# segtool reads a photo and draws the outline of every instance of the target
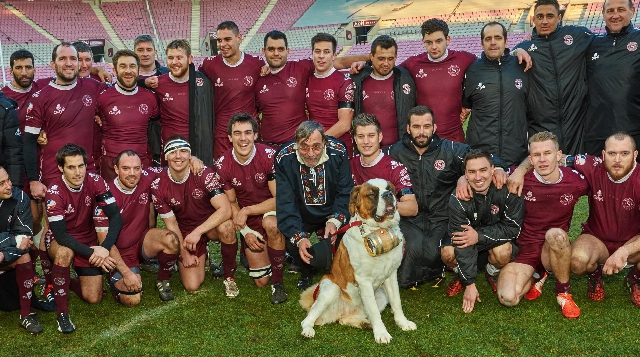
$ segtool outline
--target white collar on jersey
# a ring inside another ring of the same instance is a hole
[[[629,178],[633,173],[636,168],[637,164],[637,162],[634,162],[634,165],[631,171],[626,175],[617,181],[612,178],[608,172],[607,171],[607,176],[612,182],[617,184],[619,183],[623,183],[629,179]]]
[[[62,179],[65,184],[66,187],[73,193],[77,193],[81,191],[83,187],[84,183],[84,182],[82,183],[80,187],[76,189],[69,186],[64,176],[65,175],[62,175]],[[85,175],[87,174],[89,173],[85,173]]]
[[[157,71],[157,70],[155,67],[152,71],[148,72],[144,72],[140,71],[139,73],[139,77],[148,77],[155,76]]]
[[[137,184],[132,190],[128,190],[120,185],[118,178],[116,177],[114,180],[114,184],[117,189],[121,192],[125,194],[130,195],[134,193],[137,188]]]
[[[546,184],[556,184],[562,181],[563,177],[563,171],[561,170],[559,170],[560,175],[558,180],[555,182],[550,182],[546,180],[534,169],[534,175],[541,183]]]
[[[244,58],[245,54],[244,52],[241,52],[241,56],[239,60],[234,64],[229,63],[224,57],[222,57],[223,61],[223,63],[230,67],[236,67],[243,63]]]
[[[138,86],[136,86],[133,90],[129,91],[126,90],[120,87],[119,83],[116,83],[115,88],[116,86],[116,90],[121,94],[126,95],[135,95],[138,91]]]
[[[391,71],[388,75],[380,77],[381,76],[377,76],[372,72],[370,75],[370,77],[376,80],[381,80],[379,81],[385,80],[393,76],[393,71]]]
[[[188,82],[189,78],[188,74],[187,77],[184,79],[176,79],[170,72],[169,75],[170,79],[177,83],[184,83]]]
[[[286,66],[288,64],[288,60],[282,67],[274,71],[275,70],[271,70],[270,73],[272,74],[276,74],[283,70]]]
[[[235,154],[235,149],[232,149],[232,155],[234,160],[239,164],[243,166],[246,166],[250,164],[255,156],[256,152],[256,148],[254,143],[252,153],[250,157],[245,163],[241,163],[238,159]]]
[[[362,155],[358,155],[360,156],[360,163],[362,167],[367,168],[372,167],[379,163],[382,158],[384,157],[384,154],[381,150],[379,154],[377,157],[374,161],[369,164],[365,164],[362,160]]]
[[[171,181],[177,184],[182,184],[185,182],[186,182],[190,175],[190,168],[186,169],[188,170],[186,175],[185,176],[181,181],[177,181],[172,177],[170,168],[168,168],[167,171],[168,176]]]
[[[427,51],[428,57],[428,59],[433,62],[439,62],[443,61],[447,58],[448,54],[448,49],[446,49],[444,55],[437,59],[433,59]]]
[[[327,73],[323,74],[318,74],[315,72],[314,71],[314,76],[319,79],[326,78],[333,74],[336,70],[333,66]]]
[[[15,92],[20,93],[29,93],[31,90],[33,86],[34,85],[30,85],[28,88],[24,89],[13,86],[14,85],[10,82],[8,85],[8,88]]]
[[[55,83],[55,79],[50,82],[49,83],[50,86],[59,90],[70,90],[75,88],[78,82],[77,78],[72,84],[68,85],[60,85]]]

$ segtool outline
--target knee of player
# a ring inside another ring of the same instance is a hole
[[[282,236],[277,226],[277,221],[275,220],[269,220],[265,219],[264,221],[263,219],[263,227],[268,235],[271,239],[271,237]]]
[[[571,256],[570,264],[572,273],[580,275],[585,274],[587,266],[590,260],[588,255],[586,252],[573,250]]]
[[[268,276],[266,277],[260,278],[258,279],[254,279],[254,284],[259,288],[266,286],[270,281],[270,277]]]
[[[557,228],[551,228],[546,232],[545,236],[545,240],[551,249],[556,250],[564,249],[569,247],[570,245],[569,239],[567,233],[563,229]]]
[[[164,238],[164,242],[163,242],[167,250],[168,249],[173,254],[178,254],[180,245],[179,240],[177,234],[171,231],[168,231],[165,236]]]
[[[494,264],[496,267],[503,266],[509,263],[511,259],[512,251],[512,247],[510,243],[494,248],[490,251],[490,255],[496,260],[496,264]]]
[[[227,220],[220,224],[216,229],[218,235],[220,240],[224,243],[229,244],[236,242],[236,231],[231,220]]]
[[[129,295],[120,294],[120,301],[124,306],[131,307],[136,306],[140,303],[141,299],[141,294]]]
[[[454,248],[453,246],[445,246],[443,247],[442,247],[440,252],[441,254],[441,258],[444,264],[451,267],[456,265],[456,262]]]
[[[102,298],[102,291],[98,292],[100,293],[83,294],[83,298],[87,303],[92,304],[97,304],[101,302]]]
[[[186,291],[189,292],[194,292],[198,290],[203,282],[204,281],[193,281],[187,282],[183,280],[183,285]]]
[[[55,264],[61,266],[66,266],[64,267],[70,266],[72,261],[73,261],[73,253],[70,249],[61,247],[57,250],[54,260]]]
[[[519,300],[514,291],[510,291],[505,289],[501,289],[499,285],[498,287],[497,294],[498,294],[498,298],[501,304],[507,307],[513,307],[518,305],[519,301]]]

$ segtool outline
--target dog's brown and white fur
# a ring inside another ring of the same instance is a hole
[[[301,294],[300,304],[309,313],[301,324],[303,337],[313,338],[315,334],[314,325],[322,325],[337,321],[344,325],[348,325],[360,328],[372,328],[377,343],[389,343],[392,337],[387,331],[380,314],[389,301],[396,324],[404,331],[416,330],[416,324],[407,319],[402,310],[397,279],[397,270],[401,263],[403,255],[404,238],[399,228],[399,214],[396,208],[393,185],[385,180],[373,178],[362,185],[355,187],[351,193],[349,209],[352,217],[350,221],[361,220],[363,226],[350,228],[344,235],[334,257],[330,273],[322,277],[316,301],[313,297],[317,283]],[[400,244],[387,253],[373,257],[365,249],[363,236],[379,228],[391,228],[401,240]]]

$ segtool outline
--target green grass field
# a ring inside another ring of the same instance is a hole
[[[461,309],[462,296],[446,297],[445,284],[437,288],[422,286],[417,290],[401,290],[403,306],[406,316],[418,325],[418,331],[404,332],[395,326],[391,312],[387,308],[383,313],[383,319],[393,339],[389,345],[376,345],[371,330],[361,330],[333,324],[316,328],[316,337],[310,341],[301,337],[300,321],[306,316],[297,301],[299,293],[295,288],[298,275],[284,275],[290,301],[275,307],[269,303],[270,288],[256,288],[241,266],[236,276],[241,293],[237,299],[223,297],[222,282],[208,276],[200,291],[194,294],[186,293],[176,274],[171,278],[176,300],[166,303],[160,301],[154,288],[155,276],[143,272],[143,280],[147,291],[140,306],[127,308],[115,303],[109,294],[100,304],[91,306],[71,294],[70,315],[77,328],[75,333],[66,336],[58,332],[54,313],[38,313],[45,331],[40,336],[30,336],[18,326],[18,312],[0,314],[2,330],[0,356],[184,356],[434,356],[488,356],[509,355],[532,356],[635,356],[640,355],[639,310],[631,304],[622,274],[605,278],[607,296],[604,302],[596,303],[586,298],[586,277],[575,277],[572,286],[575,299],[582,310],[582,316],[576,320],[569,320],[562,317],[555,299],[553,278],[547,283],[542,297],[534,302],[524,301],[515,308],[502,307],[483,278],[478,280],[482,300],[471,314],[464,314]],[[587,218],[587,205],[584,197],[577,207],[570,234],[573,240],[578,235],[580,223]],[[220,251],[215,244],[213,250]]]

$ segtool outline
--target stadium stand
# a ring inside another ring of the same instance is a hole
[[[118,35],[123,41],[127,47],[132,49],[133,45],[133,41],[139,34],[154,34],[149,15],[146,9],[146,5],[144,1],[122,1],[120,2],[103,2],[100,6],[108,20],[114,28]]]
[[[277,29],[281,31],[289,30],[292,26],[309,8],[316,0],[279,0],[257,32],[265,33],[273,29]]]
[[[270,0],[246,0],[242,1],[234,0],[201,0],[201,12],[200,16],[201,20],[200,37],[205,37],[209,31],[215,31],[219,23],[228,20],[234,21],[238,26],[241,33],[246,34],[256,21]]]
[[[159,38],[165,42],[176,39],[190,39],[191,8],[191,0],[148,0]]]
[[[51,41],[34,29],[9,10],[3,6],[0,9],[0,39],[3,44],[28,44],[51,43]]]

